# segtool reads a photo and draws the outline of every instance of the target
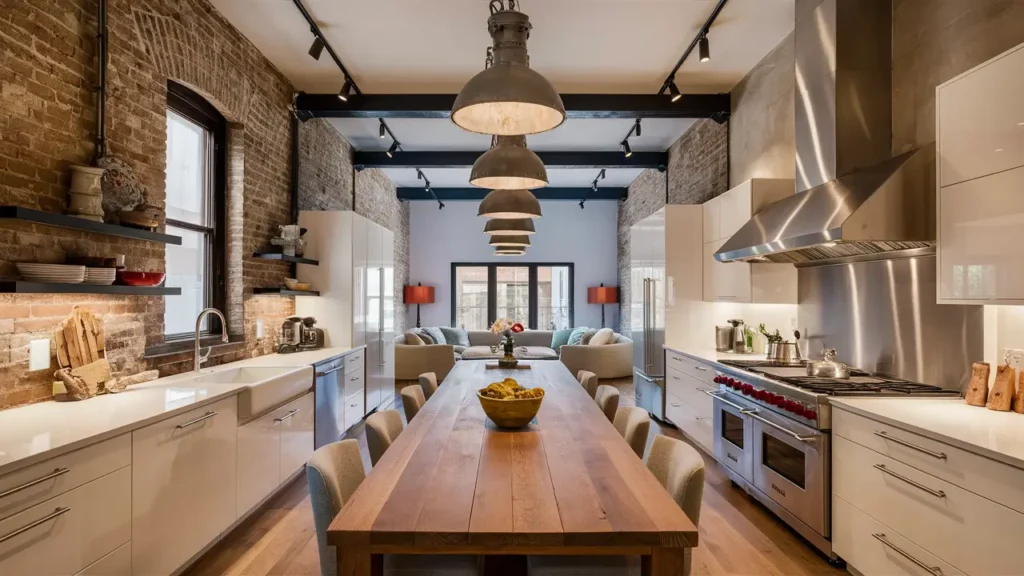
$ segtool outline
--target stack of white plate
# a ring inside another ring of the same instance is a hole
[[[82,283],[85,277],[86,266],[70,265],[28,263],[17,263],[16,265],[19,272],[25,280],[34,282],[51,283]]]
[[[116,274],[116,268],[109,268],[87,267],[85,272],[84,283],[86,284],[105,285],[111,285],[114,283]]]

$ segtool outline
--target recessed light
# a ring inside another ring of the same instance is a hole
[[[995,152],[1002,152],[1005,150],[1001,148],[997,148],[996,150],[995,148]]]

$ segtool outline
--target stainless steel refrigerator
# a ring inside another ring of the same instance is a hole
[[[645,409],[654,417],[664,420],[665,394],[665,365],[664,360],[666,297],[665,242],[665,209],[660,210],[630,228],[630,313],[634,364],[633,371],[637,406]]]

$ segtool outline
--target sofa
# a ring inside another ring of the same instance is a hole
[[[632,340],[616,333],[611,343],[597,346],[585,345],[563,345],[557,351],[551,347],[554,332],[543,330],[528,330],[515,335],[516,357],[526,360],[561,360],[574,375],[582,368],[596,373],[599,378],[622,378],[632,376]],[[492,352],[491,347],[500,343],[501,337],[488,331],[467,331],[469,346],[458,346],[450,344],[408,344],[404,333],[395,339],[395,379],[400,380],[416,380],[421,373],[434,372],[441,382],[459,360],[493,360],[503,356],[503,351]]]

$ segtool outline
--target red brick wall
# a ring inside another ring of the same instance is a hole
[[[228,310],[230,327],[245,336],[244,344],[225,348],[215,362],[272,352],[280,320],[294,311],[294,303],[288,298],[251,296],[253,286],[278,285],[289,270],[285,264],[250,259],[289,218],[290,131],[288,106],[293,90],[287,80],[204,0],[109,0],[108,153],[126,160],[149,191],[152,204],[164,204],[166,81],[173,78],[204,94],[230,120],[228,208],[229,217]],[[0,206],[9,204],[60,212],[65,202],[71,164],[89,164],[93,154],[96,67],[94,62],[95,0],[0,0]],[[154,366],[169,374],[191,363],[191,354],[146,362],[143,358],[144,347],[163,342],[163,299],[146,297],[1,295],[0,300],[0,408],[47,399],[50,394],[51,371],[28,372],[28,341],[48,337],[73,302],[86,304],[104,318],[107,326],[108,356],[117,374],[131,374]],[[129,270],[164,270],[163,245],[87,234],[53,228],[7,223],[0,228],[0,275],[14,275],[13,263],[29,261],[61,262],[68,254],[106,256],[125,254]],[[263,319],[270,337],[259,343],[255,338],[256,319]]]

